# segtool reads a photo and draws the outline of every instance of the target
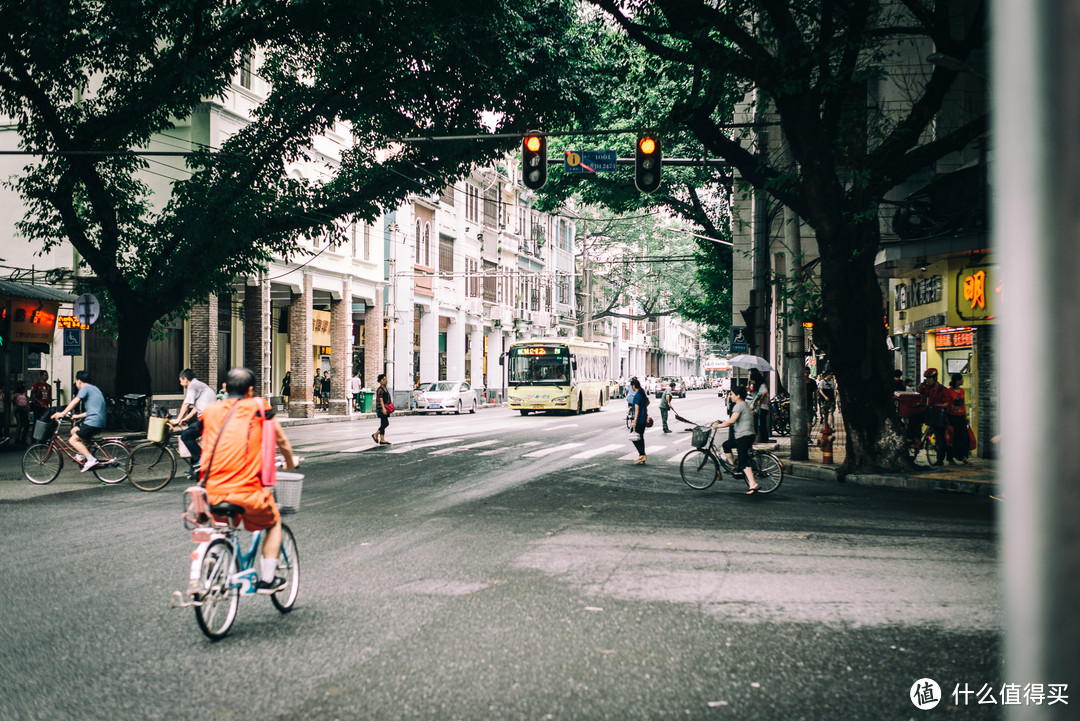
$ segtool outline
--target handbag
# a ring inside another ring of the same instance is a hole
[[[276,439],[277,423],[275,419],[266,417],[269,410],[269,404],[257,414],[262,417],[261,459],[260,481],[263,487],[271,487],[277,484],[277,475],[276,456],[277,444]]]
[[[969,436],[969,450],[972,451],[976,450],[977,444],[976,437],[970,425],[966,428]]]
[[[388,401],[383,404],[385,410],[388,415],[393,413],[395,410],[393,403]]]
[[[651,417],[647,417],[645,424],[645,428],[650,428],[654,425],[654,421]]]

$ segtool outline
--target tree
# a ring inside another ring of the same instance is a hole
[[[861,0],[809,0],[795,4],[773,0],[736,0],[717,4],[682,0],[592,0],[663,67],[680,66],[693,81],[668,102],[668,121],[686,125],[709,151],[727,160],[746,183],[775,197],[813,228],[819,248],[822,315],[815,327],[815,338],[824,346],[838,379],[848,433],[846,467],[897,467],[902,463],[903,450],[891,426],[892,406],[887,383],[891,372],[882,320],[885,307],[873,264],[881,239],[879,210],[885,195],[916,173],[973,142],[987,131],[986,115],[931,132],[958,73],[955,63],[935,66],[928,75],[906,78],[912,95],[903,108],[866,108],[866,84],[904,71],[892,62],[903,48],[918,40],[961,62],[982,47],[987,30],[985,3],[975,0],[900,0],[872,3]],[[792,162],[759,154],[754,146],[756,134],[731,132],[729,99],[732,89],[757,101],[750,106],[762,117],[776,117],[790,150]]]
[[[725,340],[731,317],[730,169],[706,164],[710,153],[684,125],[670,120],[668,103],[693,82],[688,67],[671,64],[658,65],[648,51],[629,38],[604,14],[585,14],[573,31],[580,40],[578,62],[596,96],[604,99],[593,127],[605,130],[626,129],[624,133],[592,138],[554,136],[550,148],[550,155],[597,145],[631,157],[638,130],[653,129],[662,141],[665,156],[699,160],[700,166],[664,167],[661,187],[653,194],[642,194],[634,186],[632,169],[624,165],[614,172],[591,175],[552,173],[539,201],[548,210],[572,196],[578,207],[605,208],[619,215],[607,224],[589,221],[582,252],[588,262],[603,266],[601,292],[608,305],[594,314],[650,319],[673,314],[704,325],[706,338],[714,342]],[[696,235],[679,235],[668,232],[676,224],[683,231],[698,230]],[[614,310],[624,303],[635,308],[631,314]],[[552,130],[573,130],[584,126],[580,118],[576,126]],[[642,213],[652,215],[635,223],[632,219]],[[588,241],[589,234],[600,237],[599,244]],[[675,223],[680,218],[693,227]],[[689,254],[695,262],[684,261]],[[727,101],[734,105],[734,94]],[[681,258],[668,264],[666,259]]]
[[[16,120],[22,148],[40,155],[14,183],[28,208],[19,232],[47,249],[66,240],[76,249],[115,311],[118,338],[117,388],[120,392],[149,390],[145,353],[153,324],[227,287],[236,277],[258,271],[273,255],[294,256],[300,237],[339,238],[349,219],[372,219],[413,192],[431,192],[512,145],[514,141],[441,143],[437,146],[390,143],[402,136],[486,133],[481,111],[498,114],[500,132],[558,120],[564,108],[588,107],[587,84],[574,82],[573,44],[563,30],[571,24],[572,5],[562,0],[542,0],[524,6],[505,0],[466,0],[449,8],[415,0],[383,3],[342,0],[293,0],[287,3],[237,3],[226,0],[180,3],[1,0],[0,5],[0,111]],[[266,60],[256,71],[274,88],[251,122],[216,151],[196,151],[188,162],[189,177],[175,181],[168,199],[154,198],[140,175],[148,162],[128,149],[145,148],[156,134],[173,128],[173,118],[186,118],[204,98],[222,96],[252,48],[260,48]],[[359,140],[324,184],[309,183],[288,177],[285,169],[309,149],[312,139],[339,121],[348,121]]]

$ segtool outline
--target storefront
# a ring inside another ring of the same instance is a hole
[[[980,441],[978,454],[983,455],[987,445],[981,441],[997,433],[999,399],[994,362],[994,321],[1002,290],[996,267],[985,254],[975,257],[963,256],[930,263],[907,275],[890,279],[890,343],[897,356],[895,366],[903,372],[903,377],[918,385],[925,370],[931,368],[938,370],[940,383],[947,386],[954,374],[961,377],[966,393],[969,420]]]

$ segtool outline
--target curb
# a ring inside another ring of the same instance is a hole
[[[838,468],[782,458],[785,468],[791,475],[825,481],[842,482],[871,487],[882,487],[925,492],[946,492],[976,495],[989,495],[992,487],[990,483],[949,479],[928,478],[895,474],[849,474],[843,481],[839,480]]]

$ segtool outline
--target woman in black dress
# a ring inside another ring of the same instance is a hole
[[[375,410],[377,415],[380,420],[380,427],[372,436],[373,440],[378,444],[383,445],[387,445],[391,444],[385,439],[385,431],[389,423],[389,416],[393,408],[391,398],[387,386],[387,378],[386,374],[380,374],[377,379],[379,385],[376,391],[375,401],[376,405]]]

